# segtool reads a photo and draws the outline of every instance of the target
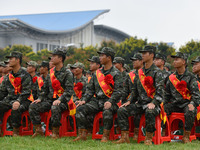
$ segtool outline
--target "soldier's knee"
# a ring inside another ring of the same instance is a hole
[[[112,117],[112,111],[109,109],[107,109],[103,111],[103,118],[108,118]]]
[[[57,105],[52,105],[51,108],[52,113],[53,112],[58,110],[59,108],[59,106]]]
[[[118,115],[122,114],[126,112],[126,108],[124,107],[122,107],[118,109],[117,112]]]

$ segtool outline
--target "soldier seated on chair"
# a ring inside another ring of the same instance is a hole
[[[19,128],[21,125],[21,114],[26,111],[27,111],[30,104],[34,99],[31,93],[31,85],[30,83],[32,82],[31,77],[21,66],[22,58],[22,54],[19,52],[14,51],[16,52],[13,52],[8,56],[5,57],[9,59],[9,66],[12,67],[12,71],[8,74],[5,77],[0,88],[0,114],[2,115],[7,111],[12,108],[11,116],[11,120],[13,128],[13,136],[18,136],[19,134]]]
[[[35,133],[31,136],[34,137],[38,135],[44,135],[41,126],[41,120],[40,113],[46,112],[50,110],[51,109],[52,101],[47,99],[47,98],[49,91],[48,82],[47,77],[49,69],[49,62],[45,61],[44,61],[40,64],[39,69],[40,75],[35,82],[36,82],[37,87],[36,85],[37,95],[38,99],[36,99],[31,103],[29,107],[29,111],[30,117],[32,122],[35,127]]]
[[[195,119],[197,111],[197,106],[199,105],[200,95],[197,83],[197,79],[196,78],[192,73],[188,71],[187,66],[187,55],[183,53],[177,51],[176,55],[174,55],[170,56],[174,59],[173,64],[174,68],[176,68],[176,71],[168,77],[166,84],[164,99],[164,106],[165,112],[169,115],[173,112],[179,112],[184,113],[185,119],[185,129],[183,137],[183,142],[186,143],[190,142],[189,138]]]
[[[77,102],[77,110],[76,114],[77,124],[79,132],[79,136],[73,141],[84,140],[86,140],[87,127],[88,123],[86,116],[90,114],[95,114],[101,111],[103,111],[103,124],[104,128],[103,135],[101,142],[107,142],[109,137],[110,131],[113,125],[113,116],[117,111],[118,108],[117,103],[120,100],[122,88],[122,78],[121,74],[118,69],[115,68],[112,63],[113,62],[114,54],[115,54],[114,50],[108,47],[104,47],[101,51],[98,51],[98,52],[100,56],[100,61],[103,66],[102,68],[97,70],[93,75],[87,87],[86,92],[83,96],[80,101]],[[96,100],[89,101],[94,97],[95,94],[96,96]]]

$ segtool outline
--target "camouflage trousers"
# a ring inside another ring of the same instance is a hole
[[[113,124],[113,115],[117,112],[118,106],[116,104],[112,105],[110,109],[105,109],[103,108],[103,104],[99,104],[97,99],[97,101],[91,101],[85,104],[78,107],[76,111],[76,115],[77,125],[79,129],[86,129],[90,128],[87,126],[91,124],[90,123],[87,118],[87,116],[98,113],[98,112],[103,111],[103,123],[104,129],[110,130],[112,128]]]
[[[40,125],[41,123],[41,118],[40,113],[46,112],[50,110],[51,108],[51,103],[47,102],[43,101],[45,102],[36,103],[38,104],[34,103],[29,106],[29,110],[30,118],[34,126],[35,125]]]
[[[31,102],[28,100],[26,101],[24,101],[22,102],[17,110],[12,110],[11,113],[11,122],[13,127],[18,128],[21,126],[21,116],[23,112],[27,111]],[[12,109],[12,105],[6,102],[2,101],[0,101],[0,113],[2,118],[4,116],[2,115],[10,109]]]
[[[190,131],[191,131],[192,128],[194,124],[195,118],[197,113],[197,109],[196,108],[192,111],[189,111],[189,107],[187,106],[183,108],[180,108],[175,105],[171,103],[166,104],[164,105],[164,109],[167,114],[168,117],[172,112],[175,112],[184,113],[185,119],[185,130]],[[162,127],[165,128],[164,124]]]
[[[66,103],[62,103],[62,102],[58,105],[52,105],[51,108],[51,113],[52,113],[51,117],[51,121],[52,127],[57,127],[61,126],[61,121],[60,123],[61,117],[61,113],[66,110],[68,109],[68,104]]]
[[[136,119],[133,120],[137,122],[134,122],[134,123],[136,127],[139,127],[140,118],[142,114],[145,114],[146,123],[145,121],[146,126],[146,128],[145,126],[147,132],[151,132],[151,133],[155,131],[155,117],[159,114],[160,108],[156,106],[154,109],[147,109],[149,108],[144,109],[140,106],[138,106],[135,104],[133,104],[127,105],[129,106],[119,108],[117,112],[118,117],[118,121],[120,129],[123,131],[128,131],[129,129],[129,122],[128,117],[131,116],[136,116]]]

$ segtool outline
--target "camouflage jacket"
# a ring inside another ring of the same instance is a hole
[[[197,81],[199,81],[200,83],[200,78],[197,74],[196,78],[197,76]]]
[[[53,94],[54,92],[51,82],[50,75],[49,73],[47,77],[49,90],[48,99],[53,101],[58,99],[59,100],[64,103],[66,103],[70,101],[71,97],[73,94],[73,78],[72,74],[70,70],[65,68],[66,67],[62,67],[60,71],[56,71],[56,68],[54,68],[55,76],[60,83],[62,88],[64,89],[64,94],[63,92],[62,96],[58,97],[58,96],[55,98],[53,98]]]
[[[167,81],[167,80],[169,76],[170,74],[171,76],[171,72],[167,71],[165,69],[163,70],[162,71],[163,75],[163,79],[165,86]]]
[[[21,104],[24,101],[30,101],[27,98],[30,96],[31,92],[31,86],[32,80],[30,74],[25,71],[24,69],[20,68],[18,72],[15,75],[12,70],[10,73],[16,78],[16,77],[20,77],[21,78],[21,82],[22,86],[21,94],[17,93],[17,95],[15,95],[15,90],[9,79],[9,74],[5,76],[3,77],[5,77],[0,87],[0,100],[6,101],[6,102],[11,104],[12,103],[15,101],[19,101]]]
[[[38,99],[40,99],[42,101],[46,101],[50,99],[47,99],[47,97],[49,93],[48,80],[47,81],[48,74],[46,78],[42,75],[41,78],[42,78],[44,83],[42,87],[41,86],[41,90],[39,89],[38,80],[37,78],[37,93]]]
[[[123,85],[122,76],[118,69],[116,69],[113,65],[110,70],[104,70],[104,67],[103,67],[99,70],[105,75],[111,74],[113,76],[114,84],[114,90],[111,97],[109,98],[105,95],[98,82],[96,72],[93,75],[87,87],[86,92],[81,99],[87,102],[94,96],[94,94],[96,95],[96,99],[102,103],[106,102],[107,101],[111,102],[113,104],[117,103],[120,100],[121,96],[121,92],[123,88]]]
[[[139,76],[139,75],[136,76],[135,81],[136,84],[133,85],[132,88],[131,98],[128,100],[132,101],[136,101],[136,99],[138,103],[136,104],[142,106],[143,108],[147,107],[148,102],[149,103],[154,103],[158,107],[163,100],[163,96],[164,86],[162,75],[162,71],[157,67],[153,64],[152,65],[150,68],[146,69],[143,67],[142,69],[145,75],[147,76],[151,76],[153,79],[153,85],[155,89],[155,94],[153,99],[147,96],[147,94],[140,81]]]
[[[36,74],[35,76],[31,77],[32,81],[32,87],[31,85],[32,89],[32,93],[34,98],[34,100],[38,99],[37,88],[38,86],[37,79],[34,84],[33,82],[33,78],[35,77],[39,78],[38,77]]]
[[[187,87],[189,90],[191,94],[191,100],[183,99],[182,95],[178,92],[169,79],[170,78],[168,78],[165,91],[164,100],[164,104],[168,103],[168,102],[172,103],[180,108],[182,108],[188,105],[189,104],[193,104],[196,108],[199,105],[200,95],[197,83],[197,79],[196,79],[195,75],[194,75],[186,69],[186,70],[183,75],[178,75],[178,73],[176,72],[174,73],[179,81],[183,80],[186,81],[187,85]]]
[[[81,90],[82,92],[82,97],[85,93],[87,84],[88,81],[86,77],[82,75],[83,76],[79,79],[74,78],[74,84],[78,84],[76,83],[81,82],[83,85],[83,89]],[[76,95],[74,90],[73,92],[73,100],[74,102],[78,100],[80,99],[76,96]]]
[[[125,79],[124,82],[123,90],[122,97],[122,103],[125,103],[126,102],[128,98],[130,98],[129,94],[130,95],[131,94],[131,90],[132,88],[134,83],[136,82],[134,78],[134,81],[132,82],[129,74],[127,74]],[[138,73],[137,69],[136,71],[132,71],[134,74],[135,72],[136,77]],[[137,100],[135,99],[134,99],[135,101]]]

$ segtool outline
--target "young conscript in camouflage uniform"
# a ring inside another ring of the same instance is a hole
[[[5,79],[4,79],[0,88],[0,114],[2,115],[7,111],[12,108],[11,115],[11,120],[13,128],[13,136],[18,136],[19,134],[19,128],[21,125],[21,114],[25,111],[27,111],[29,106],[32,100],[33,101],[34,100],[32,95],[31,94],[31,77],[26,71],[21,68],[22,56],[23,55],[19,52],[13,52],[9,55],[11,56],[6,56],[6,58],[9,58],[9,64],[13,69],[9,74],[5,76]]]
[[[86,140],[87,127],[88,123],[86,116],[90,114],[95,114],[101,111],[103,111],[103,123],[104,127],[103,136],[101,140],[101,142],[107,142],[109,138],[110,131],[113,125],[113,116],[117,111],[118,107],[116,103],[118,102],[121,96],[122,86],[122,78],[121,74],[112,64],[112,62],[114,58],[114,54],[115,54],[114,50],[108,47],[105,47],[100,51],[97,52],[100,54],[100,61],[103,66],[102,68],[97,70],[93,75],[86,90],[85,96],[84,94],[82,98],[79,102],[78,101],[76,116],[77,120],[77,124],[79,132],[79,136],[73,141],[84,140]],[[96,100],[89,101],[94,97],[93,96],[96,95]]]
[[[183,142],[186,143],[190,142],[189,138],[195,119],[197,111],[197,106],[199,106],[200,95],[197,83],[197,79],[195,77],[192,73],[188,71],[187,67],[187,55],[183,53],[177,51],[176,55],[172,55],[171,57],[174,58],[173,65],[176,70],[173,74],[170,75],[167,81],[166,86],[164,98],[164,106],[165,112],[169,115],[173,112],[179,112],[184,113],[185,119],[185,129],[183,137]]]
[[[138,70],[142,68],[143,67],[143,63],[142,56],[140,53],[136,53],[133,57],[129,58],[131,59],[133,63],[133,67],[135,70],[136,71],[131,71],[126,77],[124,86],[123,91],[124,91],[122,95],[122,103],[123,105],[117,110],[120,111],[122,110],[120,109],[124,109],[124,112],[126,109],[126,115],[131,116],[135,115],[133,114],[131,114],[131,110],[128,108],[132,108],[129,106],[137,102],[137,100],[132,101],[128,100],[130,97],[132,86],[134,86],[135,82],[134,81],[136,80],[134,80],[137,74],[138,74]],[[122,136],[121,139],[114,143],[120,144],[121,143],[130,143],[129,136],[129,130],[128,132],[129,127],[129,123],[125,125],[127,126],[125,127],[123,127],[121,132]],[[140,117],[142,115],[138,114],[134,116],[134,124],[135,126],[134,131],[134,135],[133,140],[137,140],[138,136],[139,127]],[[119,120],[119,123],[120,125],[123,124],[124,120]]]
[[[37,86],[36,88],[37,90],[37,95],[38,99],[35,99],[31,104],[29,107],[29,111],[30,117],[32,122],[35,127],[35,133],[31,136],[34,137],[38,135],[44,135],[44,134],[41,127],[41,118],[40,113],[47,112],[51,109],[52,101],[48,99],[47,98],[49,91],[48,82],[47,77],[49,69],[49,63],[50,62],[44,61],[40,64],[39,73],[40,71],[40,76],[38,77],[36,82]]]
[[[127,133],[129,129],[128,126],[128,121],[129,113],[130,111],[133,116],[140,114],[145,114],[146,124],[145,129],[146,127],[146,135],[144,143],[146,145],[151,145],[152,143],[153,134],[156,129],[155,128],[155,117],[159,114],[160,110],[160,103],[162,102],[163,98],[163,90],[164,86],[162,80],[162,73],[159,68],[156,67],[153,63],[156,48],[152,46],[144,46],[146,47],[142,50],[139,51],[142,53],[142,58],[145,65],[143,68],[138,70],[138,74],[134,79],[134,83],[132,87],[132,90],[131,97],[127,100],[132,101],[137,101],[137,103],[133,103],[127,102],[127,103],[123,105],[127,107],[121,107],[118,111],[119,126],[127,138]],[[127,139],[126,142],[130,142]]]
[[[73,92],[73,77],[71,71],[65,67],[64,66],[64,61],[66,57],[66,51],[62,49],[59,48],[55,49],[53,53],[52,54],[51,61],[55,67],[51,69],[47,77],[48,81],[49,90],[48,101],[52,101],[51,114],[52,112],[51,118],[52,128],[53,126],[52,134],[52,138],[56,139],[57,138],[59,137],[59,128],[61,125],[60,121],[61,117],[61,113],[66,110],[69,110],[69,106],[68,105],[71,99]]]

